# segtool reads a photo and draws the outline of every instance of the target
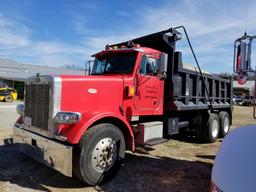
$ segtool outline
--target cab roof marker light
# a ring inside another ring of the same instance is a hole
[[[108,50],[112,50],[114,48],[112,47],[111,46],[107,44],[105,47],[106,52]]]
[[[132,47],[136,48],[140,48],[141,47],[140,44],[134,44],[134,46]]]

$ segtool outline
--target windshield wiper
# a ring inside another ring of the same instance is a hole
[[[109,71],[105,71],[104,74],[122,74],[122,72]]]
[[[91,73],[91,75],[104,75],[104,73]]]

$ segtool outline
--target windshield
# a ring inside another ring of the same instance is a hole
[[[134,66],[137,54],[137,52],[128,52],[124,53],[116,53],[108,54],[101,56],[95,58],[95,61],[92,72],[92,75],[105,74],[128,74],[132,73]]]

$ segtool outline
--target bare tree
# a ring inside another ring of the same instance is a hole
[[[80,65],[68,64],[66,64],[60,67],[67,69],[72,70],[84,71],[84,66]]]

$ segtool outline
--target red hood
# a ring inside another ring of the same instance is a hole
[[[70,76],[65,75],[61,76],[62,81],[61,102],[61,111],[71,111],[83,113],[85,112],[89,114],[92,110],[95,114],[101,111],[112,111],[119,112],[119,109],[122,104],[124,88],[124,81],[121,75],[101,76]]]

